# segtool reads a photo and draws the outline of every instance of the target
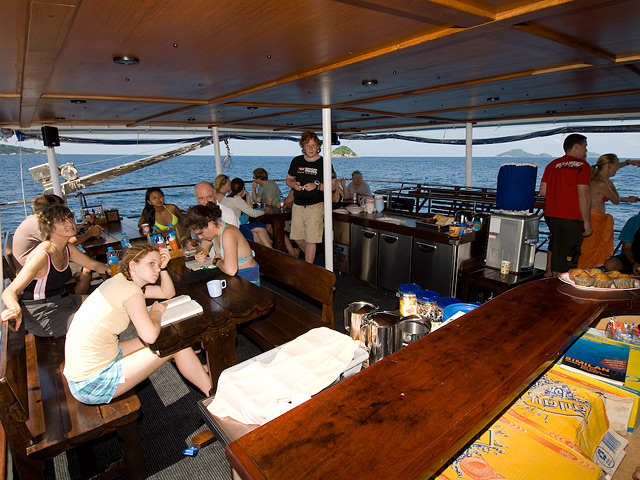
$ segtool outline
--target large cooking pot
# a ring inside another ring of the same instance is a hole
[[[344,326],[347,332],[349,332],[352,339],[357,340],[361,340],[360,329],[363,315],[377,311],[379,307],[367,302],[360,301],[358,302],[354,302],[350,304],[345,308],[343,313],[344,319]]]
[[[457,224],[465,225],[470,222],[472,223],[473,221],[473,212],[470,210],[460,210],[455,212],[454,217],[454,223]]]
[[[398,324],[400,317],[399,313],[388,311],[378,311],[362,315],[362,323],[360,327],[361,335],[361,344],[369,353],[369,363],[372,364],[395,352],[398,348],[397,336]]]

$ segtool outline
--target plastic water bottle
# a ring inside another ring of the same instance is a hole
[[[121,235],[121,239],[120,244],[121,242],[121,248],[123,249],[131,247],[131,244],[126,233],[122,231]]]
[[[158,246],[164,246],[165,243],[162,235],[159,231],[157,227],[154,227],[151,236],[150,234],[151,243]]]
[[[107,255],[107,263],[110,273],[112,277],[118,273],[118,255],[116,251],[114,251],[113,247],[108,247],[106,255]]]
[[[168,225],[167,236],[167,242],[169,250],[174,251],[180,250],[179,249],[179,245],[178,245],[176,232],[171,223]]]

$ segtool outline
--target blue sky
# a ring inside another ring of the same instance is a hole
[[[465,155],[465,147],[411,142],[399,140],[351,141],[342,139],[341,144],[349,147],[360,156],[420,156],[437,157],[448,156],[461,157]],[[553,156],[562,156],[562,143],[564,134],[515,142],[489,145],[473,146],[473,157],[494,156],[512,149],[520,149],[533,154],[547,153]],[[616,133],[596,134],[587,134],[589,151],[601,154],[610,152],[615,153],[622,159],[629,158],[640,158],[640,133]],[[231,140],[229,144],[232,155],[269,156],[293,156],[300,153],[300,148],[296,143],[287,141],[251,140]],[[55,149],[60,154],[130,154],[151,155],[171,149],[171,146],[108,146],[64,144]],[[473,132],[474,138],[486,138],[507,136],[562,127],[564,123],[551,124],[524,125],[474,128]],[[452,128],[445,130],[435,130],[422,132],[412,131],[399,133],[404,135],[419,136],[438,139],[463,139],[465,135],[465,128]],[[638,122],[602,122],[585,122],[580,125],[607,125],[632,124]],[[213,145],[194,152],[199,155],[213,155]],[[23,142],[23,147],[38,148],[44,147],[38,142]],[[8,143],[12,145],[19,144],[13,136]],[[225,145],[221,144],[222,156],[226,154]]]

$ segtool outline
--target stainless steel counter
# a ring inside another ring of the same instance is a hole
[[[416,221],[419,217],[402,216],[385,212],[369,214],[346,214],[334,212],[333,219],[336,226],[336,240],[340,237],[339,244],[335,244],[341,253],[347,252],[349,272],[365,281],[393,291],[399,284],[411,282],[419,284],[423,288],[437,291],[443,296],[456,296],[458,272],[462,262],[470,258],[485,256],[486,233],[482,232],[475,232],[463,235],[460,239],[451,239],[446,232],[441,232],[417,226]],[[388,236],[396,235],[404,241],[402,248],[379,248],[380,238],[379,231]],[[365,252],[361,238],[354,236],[354,232],[375,232],[377,243],[374,256],[373,247],[366,242],[367,248]],[[346,225],[350,225],[350,238],[345,237]],[[408,262],[410,269],[399,266]]]

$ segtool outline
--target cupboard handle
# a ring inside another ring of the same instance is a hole
[[[420,242],[415,242],[417,247],[422,251],[426,253],[430,253],[436,250],[437,250],[437,246],[433,244],[428,244]]]

